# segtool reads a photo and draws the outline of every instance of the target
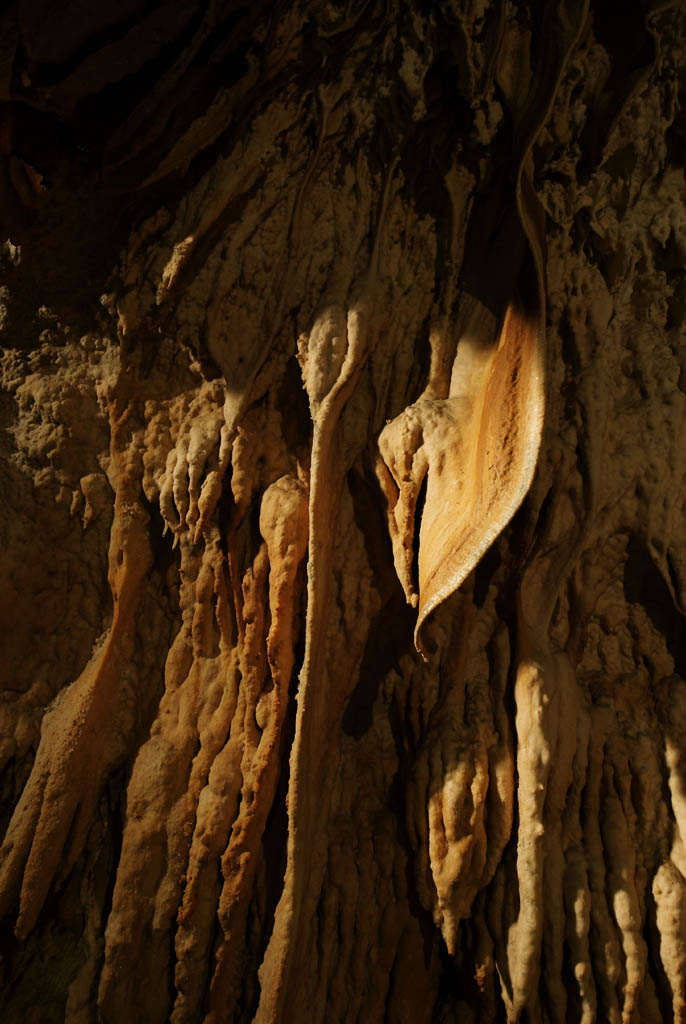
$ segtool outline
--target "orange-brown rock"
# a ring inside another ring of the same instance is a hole
[[[0,998],[7,1024],[219,1024],[313,1022],[686,1022],[686,544],[685,509],[686,13],[679,2],[445,0],[435,3],[106,3],[20,1],[0,16],[0,763]]]

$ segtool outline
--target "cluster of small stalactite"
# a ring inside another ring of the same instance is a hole
[[[685,190],[683,176],[684,16],[674,4],[620,13],[603,4],[402,4],[166,5],[54,16],[33,0],[4,23],[0,201],[12,237],[0,251],[0,523],[4,662],[1,698],[0,983],[8,1021],[41,1022],[445,1021],[686,1021],[686,535],[683,524]]]

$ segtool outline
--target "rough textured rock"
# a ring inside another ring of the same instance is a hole
[[[436,3],[121,3],[102,5],[21,0],[0,18],[0,383],[1,732],[0,973],[4,1020],[28,1022],[290,1022],[686,1021],[686,546],[685,507],[686,18],[681,3],[442,0]]]

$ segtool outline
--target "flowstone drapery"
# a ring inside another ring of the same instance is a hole
[[[686,1020],[686,724],[684,462],[686,196],[683,119],[686,22],[678,3],[268,3],[61,5],[22,0],[0,20],[0,218],[7,237],[0,255],[0,471],[3,659],[0,698],[0,991],[8,1022],[394,1022]]]

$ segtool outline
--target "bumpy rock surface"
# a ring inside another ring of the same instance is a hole
[[[0,704],[0,984],[3,1021],[31,1024],[301,1022],[686,1022],[686,531],[685,500],[686,18],[681,3],[476,0],[362,2],[66,3],[21,0],[0,18],[0,529],[2,654]]]

